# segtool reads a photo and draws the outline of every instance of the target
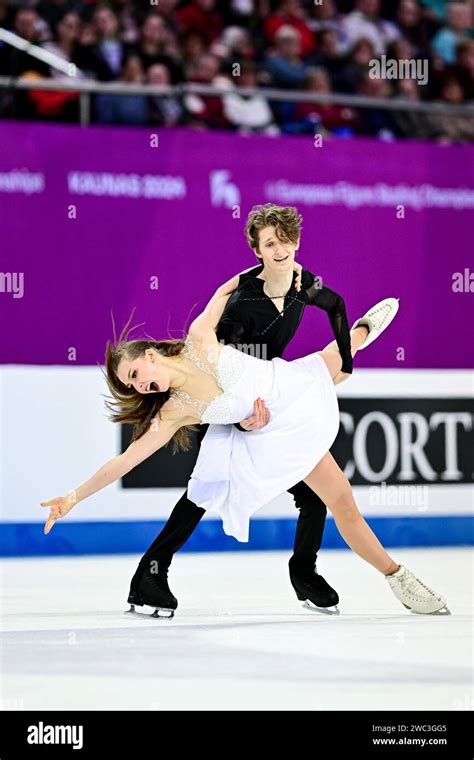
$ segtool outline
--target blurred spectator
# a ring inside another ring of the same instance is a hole
[[[296,88],[303,85],[306,70],[309,66],[303,60],[301,56],[301,36],[299,31],[290,26],[286,25],[280,27],[275,36],[275,42],[274,51],[268,54],[265,60],[264,68],[271,76],[270,84],[275,87],[290,88]]]
[[[352,94],[356,93],[360,81],[368,72],[370,62],[376,58],[374,48],[372,44],[368,39],[360,38],[354,45],[347,57],[346,62],[340,73],[338,79],[340,91]]]
[[[8,0],[0,0],[0,26],[7,28],[10,26],[9,19],[11,9]]]
[[[433,128],[437,134],[438,138],[445,142],[462,142],[474,140],[474,119],[464,116],[454,116],[441,113],[430,116],[430,120]],[[440,101],[454,105],[459,105],[465,102],[465,93],[460,79],[454,73],[448,73],[443,81],[440,93]]]
[[[276,41],[277,32],[284,26],[289,26],[296,30],[299,34],[301,42],[300,54],[304,58],[315,52],[315,40],[314,35],[310,27],[308,26],[306,13],[300,0],[279,0],[276,12],[270,15],[264,22],[264,33],[266,41],[271,45]]]
[[[41,1],[35,6],[38,13],[47,23],[51,30],[55,30],[58,24],[66,13],[73,12],[80,16],[84,11],[86,3],[81,0],[39,0]]]
[[[95,78],[101,81],[112,81],[123,74],[123,68],[126,57],[131,51],[131,47],[124,44],[121,40],[120,35],[119,22],[115,13],[108,6],[98,6],[93,13],[90,31],[95,41],[87,46],[87,71]]]
[[[453,64],[455,60],[456,47],[459,43],[467,39],[467,31],[471,23],[469,4],[462,2],[453,2],[448,5],[446,12],[446,26],[441,29],[435,36],[432,41],[432,47],[441,57],[447,64]]]
[[[370,108],[363,107],[359,110],[360,120],[360,128],[363,134],[376,136],[382,139],[392,139],[396,132],[396,128],[394,124],[392,114],[388,111],[378,107]],[[391,97],[391,89],[386,79],[378,77],[374,77],[367,73],[361,80],[358,87],[358,94],[366,97],[383,98]]]
[[[53,25],[54,36],[52,40],[44,43],[43,48],[64,60],[73,63],[79,68],[81,64],[81,48],[79,41],[82,22],[80,16],[74,11],[68,11]],[[67,76],[51,66],[49,74],[54,78],[59,78]],[[77,71],[78,76],[84,76],[84,75]]]
[[[414,59],[414,52],[410,42],[406,39],[400,38],[389,45],[386,52],[387,60],[394,60],[398,61],[403,60],[410,60]]]
[[[149,104],[148,123],[160,126],[175,126],[184,123],[184,109],[176,96],[153,96],[149,98]],[[170,71],[162,63],[155,63],[150,66],[146,73],[146,83],[159,86],[167,86],[171,84],[171,78]]]
[[[207,50],[207,38],[200,32],[191,30],[181,34],[180,37],[182,56],[186,77],[188,77],[190,71],[196,62]]]
[[[216,40],[221,33],[223,28],[223,21],[220,15],[215,10],[215,0],[192,0],[185,6],[176,12],[176,17],[181,29],[186,31],[191,29],[201,32],[207,40],[208,44]]]
[[[139,31],[139,39],[138,44],[134,46],[134,50],[139,56],[146,71],[152,65],[158,63],[164,64],[170,72],[173,84],[180,82],[184,80],[184,74],[182,66],[169,51],[170,33],[163,18],[156,14],[149,14],[144,20]]]
[[[179,34],[179,23],[176,14],[176,9],[180,0],[158,0],[158,2],[153,6],[150,1],[142,3],[147,6],[147,12],[151,12],[160,16],[165,22],[168,28],[176,34]]]
[[[356,0],[356,9],[346,16],[343,22],[343,27],[348,39],[348,48],[355,42],[362,38],[368,39],[373,45],[376,55],[379,56],[385,53],[386,46],[391,42],[400,36],[400,32],[394,24],[380,17],[380,0]]]
[[[9,74],[17,76],[27,71],[33,71],[47,77],[49,73],[49,65],[28,54],[28,53],[9,45],[5,44],[0,48],[0,75],[5,75]],[[35,9],[21,8],[15,14],[13,26],[13,31],[22,38],[36,45],[41,45],[39,26],[39,16]]]
[[[220,57],[230,68],[234,63],[246,58],[254,58],[256,52],[250,38],[249,32],[245,28],[234,26],[229,26],[223,32],[219,40],[212,44],[210,49],[212,53]]]
[[[407,110],[393,111],[392,120],[396,134],[400,137],[425,139],[433,136],[433,128],[428,115],[422,112],[418,112]],[[402,79],[395,82],[395,99],[402,101],[415,102],[420,102],[422,99],[422,87],[413,79]]]
[[[320,4],[311,4],[311,11],[312,15],[307,21],[309,28],[317,35],[324,31],[332,31],[336,36],[338,48],[342,50],[346,48],[348,43],[347,36],[342,23],[343,17],[338,11],[336,4],[334,0],[325,0]]]
[[[118,124],[141,125],[146,123],[148,115],[148,105],[146,96],[140,95],[116,95],[99,93],[95,98],[95,109],[96,121],[101,124]],[[141,60],[138,55],[130,55],[124,60],[118,81],[123,83],[144,84],[144,72]]]
[[[396,16],[397,25],[402,34],[404,39],[411,43],[415,56],[427,56],[429,53],[429,43],[427,26],[422,17],[422,12],[418,3],[414,0],[400,0]]]
[[[447,0],[420,0],[421,4],[425,10],[425,16],[429,18],[435,19],[441,21],[445,21],[445,14],[446,10]]]
[[[185,105],[191,116],[193,125],[203,127],[226,129],[230,128],[230,123],[225,115],[222,98],[216,95],[204,95],[189,93],[184,98]],[[211,54],[203,54],[193,65],[190,72],[190,83],[213,84],[217,86],[227,86],[230,90],[232,86],[230,82],[220,75],[220,63],[217,57]]]
[[[224,113],[229,122],[242,133],[259,132],[267,134],[278,134],[279,130],[274,121],[273,114],[267,100],[259,95],[244,95],[238,92],[238,87],[257,87],[257,67],[254,61],[244,59],[240,65],[240,75],[234,78],[237,87],[224,96]]]
[[[467,100],[474,100],[474,39],[468,39],[458,44],[456,51],[456,72],[462,84]]]
[[[357,120],[357,114],[353,109],[335,104],[329,103],[307,103],[301,102],[295,106],[290,122],[285,125],[284,132],[312,133],[329,133],[349,135],[353,133],[353,128]],[[313,93],[331,94],[332,90],[329,75],[322,67],[307,70],[305,77],[305,89]]]
[[[129,0],[111,0],[111,6],[117,17],[120,29],[121,29],[121,41],[132,46],[138,39],[138,25],[136,17],[135,8],[136,3],[132,2]]]
[[[322,66],[327,70],[331,78],[331,82],[334,89],[338,87],[340,75],[346,63],[345,58],[341,54],[341,48],[335,31],[331,29],[323,29],[318,34],[319,51],[317,55],[312,58],[315,66]]]

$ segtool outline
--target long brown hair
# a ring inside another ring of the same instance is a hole
[[[158,341],[152,338],[148,339],[129,340],[128,336],[133,331],[145,323],[129,328],[134,311],[117,339],[112,315],[114,341],[107,340],[105,355],[105,371],[101,368],[113,399],[106,399],[105,404],[110,413],[109,418],[112,422],[134,424],[132,442],[138,440],[147,430],[151,422],[156,416],[160,418],[160,409],[170,397],[170,389],[164,392],[145,394],[138,393],[135,388],[129,388],[120,381],[117,374],[119,364],[122,358],[133,360],[144,355],[146,350],[152,348],[162,355],[170,357],[179,355],[184,348],[184,340],[171,339]],[[190,449],[192,441],[190,433],[198,429],[195,425],[182,427],[172,436],[173,454],[180,450],[186,451]]]

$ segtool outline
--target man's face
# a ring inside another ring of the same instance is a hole
[[[259,249],[257,253],[264,266],[265,270],[273,272],[285,272],[292,270],[296,252],[299,246],[299,240],[297,245],[290,241],[282,241],[277,237],[275,226],[270,225],[260,230],[259,236]],[[282,238],[282,233],[279,234]]]

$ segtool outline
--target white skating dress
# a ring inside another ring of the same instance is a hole
[[[213,375],[223,393],[209,402],[197,401],[184,392],[173,391],[169,399],[184,409],[189,403],[199,407],[202,421],[210,426],[201,444],[199,455],[188,486],[189,499],[202,508],[218,513],[223,521],[224,532],[242,542],[248,541],[250,516],[262,506],[306,477],[328,451],[335,439],[339,428],[339,410],[334,384],[323,360],[315,353],[293,361],[276,358],[266,361],[247,354],[229,345],[223,347],[218,357],[215,349],[207,353],[188,335],[183,355],[192,360],[200,369]],[[270,413],[270,422],[261,429],[244,432],[232,425],[252,415],[254,402],[259,397],[264,400]]]

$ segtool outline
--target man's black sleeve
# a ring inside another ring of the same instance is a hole
[[[305,303],[316,306],[326,312],[330,321],[331,327],[339,349],[342,359],[342,366],[341,371],[351,374],[353,369],[353,364],[351,352],[351,347],[350,334],[345,305],[343,298],[334,291],[322,285],[320,278],[316,278],[312,273],[304,269],[302,279],[302,293]]]

